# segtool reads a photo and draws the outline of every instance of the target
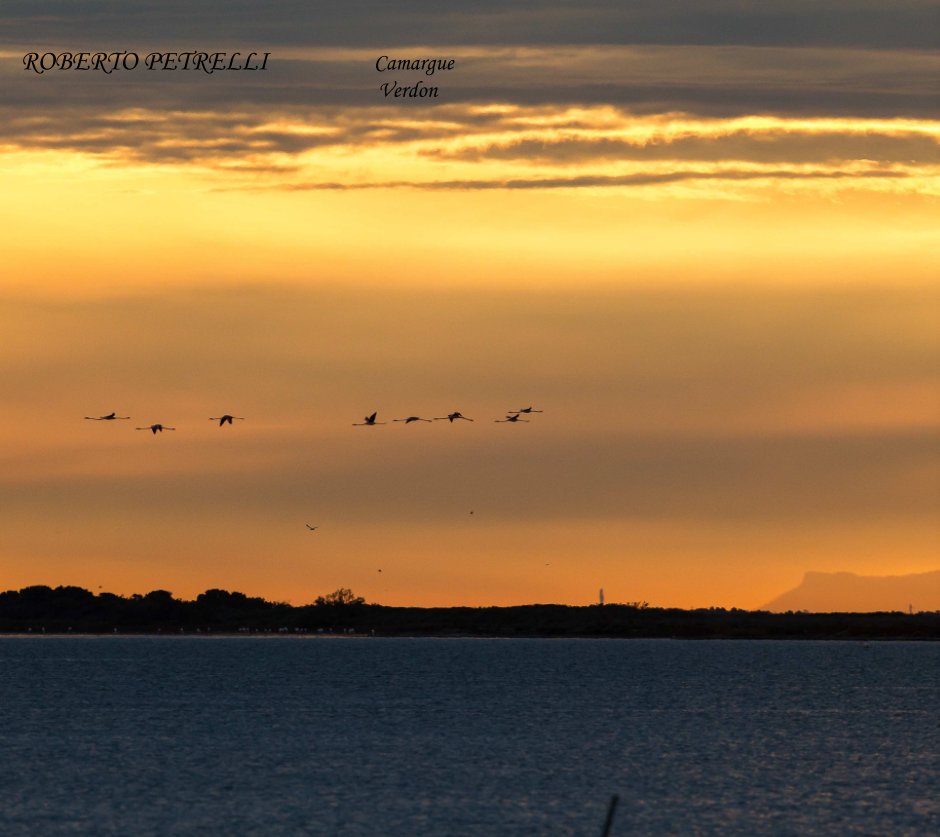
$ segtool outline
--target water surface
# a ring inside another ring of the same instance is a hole
[[[6,835],[127,834],[141,835],[214,834],[436,835],[599,834],[611,793],[620,796],[613,834],[940,834],[940,643],[902,643],[636,640],[120,637],[2,637],[0,641],[0,831]]]

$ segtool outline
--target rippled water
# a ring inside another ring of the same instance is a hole
[[[308,834],[433,835],[600,834],[610,795],[621,796],[612,834],[940,834],[940,643],[278,638],[0,638],[0,832],[6,835],[109,834]]]

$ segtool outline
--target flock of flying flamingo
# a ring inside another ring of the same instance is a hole
[[[415,422],[428,422],[446,420],[452,424],[455,420],[460,420],[473,422],[475,420],[467,417],[456,411],[444,416],[431,419],[414,416],[409,416],[405,418],[393,419],[393,422],[403,422],[407,424]],[[506,423],[527,422],[530,420],[519,418],[523,414],[541,413],[543,410],[537,410],[530,406],[519,410],[509,411],[504,419],[493,420],[497,423]],[[383,425],[388,422],[377,422],[377,412],[373,412],[371,415],[365,416],[363,422],[355,422],[352,426],[370,426]]]
[[[112,413],[100,416],[84,416],[85,420],[105,421],[124,420],[128,420],[132,417],[126,416],[118,416],[115,411]],[[154,435],[165,430],[173,431],[177,428],[167,426],[160,423],[156,423],[145,427],[138,427],[134,430],[150,430]],[[218,421],[220,427],[227,423],[232,424],[234,420],[244,420],[244,417],[239,417],[227,414],[219,417],[210,417],[209,421]]]
[[[446,420],[452,424],[455,420],[474,421],[474,419],[466,417],[462,413],[455,411],[445,416],[429,419],[416,416],[409,416],[405,418],[393,419],[394,422],[412,423],[417,422],[428,422]],[[529,422],[529,419],[522,419],[520,415],[544,412],[530,406],[519,410],[509,411],[504,419],[495,419],[494,423],[506,423]],[[130,416],[118,416],[115,411],[109,414],[98,416],[84,416],[85,420],[103,421],[130,420]],[[388,422],[377,422],[377,411],[365,417],[362,422],[354,422],[352,426],[370,426],[383,425]],[[220,428],[226,424],[232,425],[234,420],[243,420],[245,418],[227,414],[217,417],[210,417],[209,421],[218,421]],[[156,423],[148,426],[134,428],[138,430],[150,430],[154,435],[165,430],[176,431],[175,427],[166,426],[160,423]]]

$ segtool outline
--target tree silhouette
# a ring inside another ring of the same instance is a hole
[[[365,604],[365,598],[355,596],[352,590],[348,588],[340,588],[326,595],[317,597],[315,604],[321,606],[339,606],[358,605]]]

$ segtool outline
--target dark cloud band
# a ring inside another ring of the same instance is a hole
[[[121,0],[7,0],[0,14],[0,31],[7,43],[70,43],[97,38],[126,44],[131,39],[178,41],[183,36],[196,47],[208,40],[251,41],[272,47],[303,44],[384,47],[414,42],[417,32],[423,43],[509,45],[524,43],[555,44],[677,44],[871,46],[882,48],[934,49],[940,18],[940,8],[929,0],[896,0],[890,4],[875,0],[770,0],[758,4],[724,0],[635,0],[627,4],[617,0],[542,0],[507,3],[496,0],[481,0],[468,7],[404,0],[391,4],[378,0],[350,0],[344,4],[286,0],[260,4],[246,0],[205,0],[196,6],[186,0],[136,0],[131,7]]]

